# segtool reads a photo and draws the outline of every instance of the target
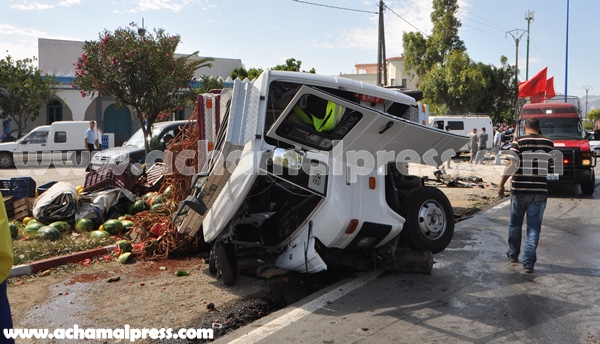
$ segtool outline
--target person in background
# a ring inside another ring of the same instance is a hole
[[[518,263],[518,257],[521,251],[522,229],[525,216],[527,214],[527,228],[522,261],[523,268],[526,273],[533,273],[535,264],[537,260],[536,251],[538,245],[543,217],[547,202],[547,195],[548,189],[546,176],[548,171],[547,164],[551,157],[551,152],[555,149],[552,141],[540,134],[540,122],[536,117],[527,118],[524,125],[525,135],[514,139],[510,150],[518,156],[517,166],[513,166],[514,162],[510,161],[506,166],[498,190],[498,197],[504,197],[505,190],[504,185],[512,174],[510,204],[510,220],[508,230],[508,250],[506,254],[509,260],[514,263]]]
[[[103,130],[101,129],[99,125],[97,127],[95,143],[96,149],[97,151],[101,151],[101,139],[104,134]]]
[[[484,126],[481,133],[478,136],[479,145],[478,146],[478,151],[475,163],[477,164],[479,163],[483,164],[483,163],[487,149],[488,134],[486,133],[486,129]]]
[[[473,163],[474,160],[477,153],[478,147],[478,141],[479,139],[477,135],[477,129],[473,128],[472,132],[467,135],[469,139],[468,145],[470,152],[470,158],[469,163]]]
[[[95,121],[90,121],[89,126],[89,127],[86,131],[84,136],[84,140],[85,150],[89,152],[91,152],[94,150],[95,146],[98,142],[95,132],[94,127],[95,129]]]
[[[451,165],[452,159],[453,158],[449,158],[447,161],[447,167],[448,169],[452,169]],[[446,131],[449,132],[451,131],[451,129],[450,125],[446,125],[445,128]]]
[[[500,155],[500,149],[502,145],[502,134],[497,126],[494,130],[495,131],[493,143],[493,150],[495,157],[495,162],[496,166],[501,164]]]
[[[10,231],[8,224],[8,219],[3,200],[0,193],[0,344],[10,343],[14,343],[14,339],[7,339],[4,335],[4,329],[13,329],[12,318],[7,292],[7,278],[12,268],[13,262],[13,254],[12,241]]]

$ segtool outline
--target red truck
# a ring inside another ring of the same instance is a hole
[[[517,125],[517,137],[524,136],[524,120],[529,117],[535,117],[539,119],[543,135],[553,141],[556,150],[561,152],[563,157],[562,174],[558,168],[555,162],[556,172],[553,166],[549,167],[547,179],[550,184],[561,183],[580,184],[583,195],[590,195],[594,193],[595,185],[595,175],[594,168],[596,164],[596,159],[592,151],[582,122],[576,107],[571,103],[537,103],[533,104],[526,104],[521,108]]]

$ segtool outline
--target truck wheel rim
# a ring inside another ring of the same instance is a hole
[[[1,157],[0,158],[0,164],[4,166],[6,166],[10,164],[10,159],[8,157],[4,156],[3,156]]]
[[[431,240],[436,240],[443,236],[446,229],[446,219],[445,212],[441,204],[435,200],[428,200],[421,205],[418,213],[419,219],[419,227],[424,236]]]

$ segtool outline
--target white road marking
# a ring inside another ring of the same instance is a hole
[[[349,282],[305,304],[299,308],[295,309],[248,333],[230,342],[231,343],[254,343],[284,328],[294,322],[326,305],[328,301],[332,302],[372,281],[380,275],[381,271],[372,272],[364,274]]]

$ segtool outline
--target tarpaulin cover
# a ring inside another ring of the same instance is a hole
[[[33,207],[33,217],[45,223],[65,219],[73,216],[78,212],[79,208],[77,197],[77,192],[75,187],[69,183],[63,182],[57,182],[35,200]]]

